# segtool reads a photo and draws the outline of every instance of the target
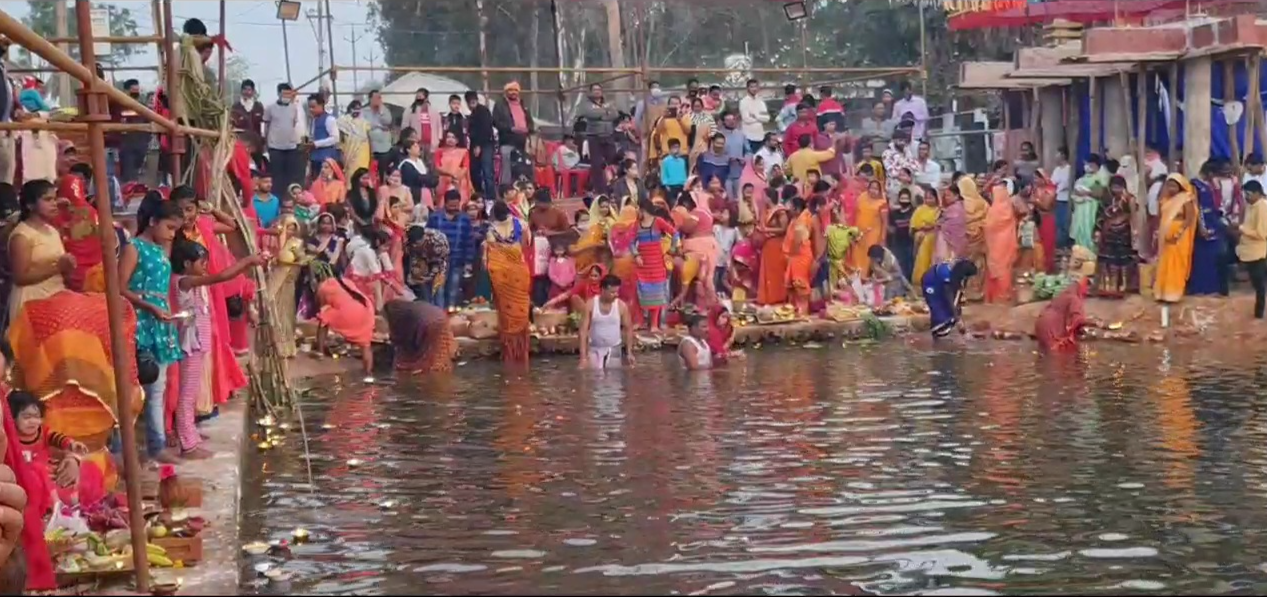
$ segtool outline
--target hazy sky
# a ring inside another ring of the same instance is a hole
[[[226,7],[227,24],[226,37],[234,50],[233,54],[245,58],[250,64],[249,72],[263,98],[274,98],[276,84],[286,80],[286,64],[283,58],[282,25],[276,18],[275,2],[271,0],[228,0]],[[367,27],[368,0],[331,0],[334,39],[333,50],[337,64],[351,65],[353,52],[350,36],[361,36],[356,45],[358,64],[367,64],[372,53],[377,64],[382,65],[382,50],[375,33]],[[296,86],[318,75],[318,44],[312,28],[316,20],[302,19],[286,23],[286,32],[289,40],[291,77]],[[173,5],[174,25],[178,32],[186,18],[201,18],[213,35],[219,31],[219,2],[215,0],[174,0]],[[147,0],[116,0],[103,2],[131,10],[137,22],[139,35],[153,33],[151,2]],[[132,55],[131,65],[157,65],[154,46],[146,44],[145,51]],[[0,7],[18,19],[28,14],[27,2],[5,0]],[[154,73],[150,72],[119,72],[117,78],[138,78],[147,89],[153,85]],[[340,91],[352,89],[352,73],[344,72],[339,75]],[[303,1],[305,13],[310,10],[315,13],[318,1]],[[363,84],[371,74],[363,71],[359,76]]]

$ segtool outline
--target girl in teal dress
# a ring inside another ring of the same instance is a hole
[[[185,219],[177,202],[164,201],[157,197],[147,197],[137,212],[138,233],[123,250],[119,266],[123,296],[132,304],[137,314],[136,347],[138,362],[150,361],[157,369],[157,376],[143,387],[147,453],[150,458],[167,463],[177,463],[176,455],[167,449],[165,397],[167,367],[181,359],[182,354],[169,301],[172,270],[169,255],[172,242]]]

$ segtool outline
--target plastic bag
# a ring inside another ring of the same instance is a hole
[[[79,508],[66,505],[57,497],[50,519],[46,524],[45,533],[61,529],[71,535],[86,534],[90,532],[87,522],[82,516]]]

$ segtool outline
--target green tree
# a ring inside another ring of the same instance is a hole
[[[28,14],[23,20],[24,24],[43,37],[55,37],[57,29],[55,16],[56,10],[55,1],[41,0],[28,0],[29,10]],[[134,36],[138,34],[137,24],[131,10],[104,3],[96,3],[93,8],[106,8],[110,15],[110,35],[115,36]],[[110,64],[121,64],[142,46],[135,44],[112,44],[110,55],[97,57],[103,62]],[[68,19],[67,30],[70,37],[77,36],[77,24],[73,7],[69,7],[67,11]],[[72,56],[78,58],[79,50],[77,44],[69,44],[69,50]]]

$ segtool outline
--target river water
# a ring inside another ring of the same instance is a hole
[[[282,587],[254,581],[257,558],[243,561],[244,591],[321,593],[570,594],[718,594],[1263,593],[1267,588],[1267,402],[1262,396],[1265,363],[1211,349],[1184,352],[1149,346],[1097,345],[1077,356],[1040,359],[1027,344],[983,344],[935,349],[921,338],[863,347],[765,349],[724,370],[694,375],[680,370],[670,355],[647,355],[631,373],[577,375],[573,359],[537,361],[529,374],[511,374],[495,363],[470,363],[448,376],[365,384],[347,377],[322,379],[304,405],[316,491],[309,491],[302,443],[297,433],[273,451],[251,456],[243,493],[242,541],[282,539],[301,526],[313,535],[284,565],[296,578]]]

